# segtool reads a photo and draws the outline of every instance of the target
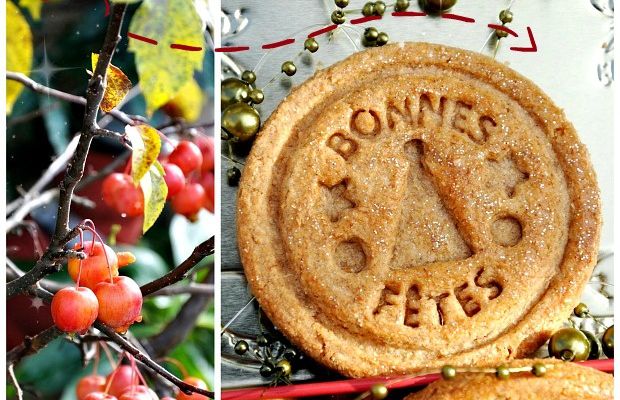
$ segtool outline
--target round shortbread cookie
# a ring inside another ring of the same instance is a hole
[[[540,346],[574,308],[595,264],[601,223],[599,192],[587,152],[561,110],[532,82],[492,59],[470,51],[423,43],[404,43],[366,50],[320,72],[297,88],[277,108],[261,130],[245,166],[240,186],[237,215],[239,252],[251,289],[274,324],[295,344],[318,361],[349,376],[406,373],[447,364],[489,364],[526,355]]]

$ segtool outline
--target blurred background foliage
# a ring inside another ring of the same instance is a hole
[[[18,6],[32,31],[33,43],[32,70],[25,73],[37,82],[71,94],[84,95],[89,77],[86,70],[91,68],[91,53],[99,53],[107,25],[104,0],[92,0],[75,2],[63,0],[6,0]],[[75,207],[72,223],[87,218],[93,219],[102,236],[112,239],[115,249],[129,250],[137,256],[137,262],[121,271],[143,284],[163,275],[188,256],[196,245],[213,235],[216,229],[213,215],[203,210],[194,225],[166,208],[154,227],[141,237],[141,218],[123,218],[113,213],[101,201],[98,181],[78,193],[95,202],[95,208]],[[23,89],[7,119],[6,147],[7,204],[18,197],[20,188],[26,190],[37,180],[55,157],[63,151],[82,125],[83,107]],[[91,365],[83,368],[79,348],[67,340],[59,338],[37,354],[23,359],[15,371],[26,398],[75,399],[75,381],[93,370]],[[202,312],[187,340],[169,352],[168,356],[180,361],[192,376],[202,377],[212,388],[213,378],[214,342],[213,304]],[[189,295],[147,297],[143,309],[143,323],[132,326],[131,333],[141,339],[157,333],[174,318]],[[12,340],[7,340],[7,350],[26,334],[31,335],[49,325],[49,317],[33,311],[32,307],[8,304],[7,313],[7,331]],[[24,270],[30,269],[37,257],[33,239],[24,229],[7,235],[7,256]],[[213,67],[213,52],[205,51],[202,71],[193,76],[203,92],[199,121],[212,121]],[[130,5],[123,26],[122,38],[112,63],[121,69],[135,85],[139,82],[133,53],[127,51],[128,44],[127,33],[129,24],[140,3]],[[94,141],[87,165],[87,172],[92,172],[111,162],[125,151],[117,141],[99,137]],[[51,203],[31,213],[30,219],[36,225],[35,238],[45,249],[53,229],[57,204]],[[128,114],[146,116],[144,97],[139,92],[121,108]],[[193,279],[212,283],[211,269],[213,261],[210,256],[195,269],[199,271]],[[156,127],[170,121],[170,116],[159,109],[149,120],[149,124]],[[71,282],[64,269],[48,278],[61,282]],[[105,375],[113,369],[102,356],[98,372]],[[113,120],[106,128],[123,133],[124,125]],[[7,398],[15,397],[14,387],[7,385],[6,392]],[[7,31],[7,42],[18,40]],[[20,317],[24,313],[31,318],[25,324]],[[207,128],[201,133],[212,134],[211,129]],[[168,369],[179,375],[173,365]],[[119,227],[118,234],[112,231]]]

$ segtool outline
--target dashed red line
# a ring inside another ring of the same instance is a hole
[[[441,14],[441,17],[447,19],[451,19],[469,23],[474,23],[476,19],[455,14],[447,13],[443,13],[445,14]]]
[[[237,52],[246,51],[250,49],[250,47],[248,46],[227,46],[229,47],[225,47],[215,48],[214,51],[217,52],[223,52],[221,53],[228,52]]]
[[[383,17],[379,16],[368,16],[364,17],[353,19],[349,22],[352,24],[359,24],[375,20],[379,20]]]
[[[153,45],[157,45],[158,43],[156,40],[146,37],[136,34],[129,32],[127,33],[128,37],[133,39],[148,43]]]
[[[410,17],[427,16],[427,13],[423,12],[407,11],[402,11],[400,12],[393,12],[391,15],[395,17]]]
[[[174,44],[170,44],[170,48],[175,49],[189,51],[201,51],[202,49],[202,47],[197,46],[193,46],[181,44],[172,43]]]
[[[309,34],[308,36],[309,38],[313,38],[336,29],[339,26],[335,24],[320,29]]]
[[[518,34],[514,31],[510,29],[503,25],[493,24],[488,24],[488,26],[489,28],[503,31],[513,36],[518,37]]]
[[[273,49],[291,44],[295,42],[295,39],[291,38],[289,38],[283,40],[266,44],[262,45],[262,49]]]

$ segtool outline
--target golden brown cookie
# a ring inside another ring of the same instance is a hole
[[[601,223],[599,193],[588,154],[561,110],[532,82],[488,57],[460,49],[422,43],[401,43],[360,52],[320,72],[293,91],[276,109],[259,134],[244,169],[238,200],[238,239],[240,255],[253,293],[271,320],[294,343],[318,361],[349,376],[405,373],[447,364],[489,364],[526,355],[540,346],[574,308],[595,264]]]
[[[538,377],[529,372],[512,373],[508,379],[498,379],[495,375],[487,373],[468,373],[458,374],[453,380],[441,380],[434,382],[418,393],[407,396],[405,400],[546,400],[571,400],[575,399],[590,400],[604,400],[613,398],[613,376],[589,367],[581,366],[575,363],[564,362],[557,360],[516,360],[510,363],[509,367],[530,367],[537,363],[545,365],[546,371],[543,376]]]

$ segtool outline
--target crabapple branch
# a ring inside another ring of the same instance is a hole
[[[201,260],[214,253],[214,237],[210,238],[196,247],[188,258],[164,276],[142,286],[141,291],[143,296],[146,296],[172,284],[184,279],[189,271],[198,264]]]
[[[187,394],[196,393],[204,395],[213,398],[215,393],[204,389],[198,388],[183,381],[172,374],[158,364],[119,334],[101,322],[97,322],[93,325],[136,359],[172,383],[182,391]]]
[[[210,391],[196,387],[185,382],[173,375],[161,366],[125,337],[121,335],[100,321],[96,321],[93,326],[97,329],[118,346],[130,354],[137,360],[176,386],[186,394],[197,393],[213,398],[215,394]],[[31,351],[24,353],[22,357],[26,355],[35,353],[55,338],[63,334],[57,328],[53,327],[44,331],[35,337],[43,346],[31,347]],[[35,286],[28,287],[28,293],[41,299],[50,304],[54,295],[43,288]],[[26,345],[25,343],[14,349],[16,354],[21,354],[18,349]],[[60,333],[52,338],[52,328]],[[9,363],[9,356],[13,356],[13,349],[7,355],[7,363]],[[45,338],[38,339],[39,335],[44,335],[48,340],[43,344]]]
[[[32,337],[26,336],[22,344],[18,345],[7,353],[7,365],[17,363],[24,357],[37,352],[59,336],[63,335],[63,332],[59,330],[54,326],[53,326]]]
[[[76,148],[71,160],[68,164],[65,175],[59,186],[59,202],[55,230],[50,244],[47,250],[31,270],[19,278],[7,283],[7,297],[9,298],[23,291],[48,274],[59,270],[61,266],[60,261],[64,258],[59,256],[62,252],[64,247],[77,233],[77,229],[69,230],[69,221],[71,204],[74,191],[83,176],[86,162],[92,140],[100,131],[97,120],[98,111],[105,91],[104,78],[117,44],[120,40],[120,32],[127,5],[116,3],[112,8],[107,31],[94,73],[88,84],[82,133],[80,134]]]

